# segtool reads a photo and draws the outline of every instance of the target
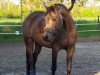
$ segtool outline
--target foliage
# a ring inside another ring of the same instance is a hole
[[[99,15],[100,15],[100,9],[99,11],[100,7],[87,7],[83,6],[85,7],[80,7],[76,4],[71,12],[72,16],[77,17],[93,17],[94,16],[95,17]]]
[[[77,1],[80,6],[84,6],[88,0],[77,0]]]
[[[46,10],[43,5],[43,1],[44,2],[49,6],[52,4],[59,3],[61,3],[65,0],[22,0],[20,5],[13,4],[10,0],[0,0],[0,17],[16,18],[19,17],[17,18],[23,17],[24,18],[25,17],[30,13],[34,11],[36,11],[40,10],[45,11]],[[85,4],[87,0],[75,0],[77,1],[72,11],[71,10],[71,15],[75,17],[79,17],[90,16],[98,16],[100,13],[100,9],[99,11],[100,7],[93,7],[95,6],[89,7],[85,7],[84,4]],[[67,7],[68,4],[65,2],[64,3]],[[22,5],[22,10],[21,8]],[[69,5],[70,7],[70,4]]]
[[[10,0],[2,0],[0,3],[0,17],[10,17],[8,18],[16,17],[20,17],[20,6],[18,5],[16,5],[11,2],[8,1]]]

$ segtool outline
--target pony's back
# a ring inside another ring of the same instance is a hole
[[[44,15],[44,12],[42,11],[36,11],[31,13],[25,18],[25,20],[23,22],[22,27],[23,31],[23,35],[27,37],[30,37],[30,31],[29,33],[31,25],[34,23],[38,22],[39,19],[40,21],[40,17]]]

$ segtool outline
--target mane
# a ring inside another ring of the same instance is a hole
[[[69,11],[65,5],[63,4],[55,4],[49,7],[48,8],[46,13],[53,11],[54,11],[57,6],[63,7],[68,13]]]
[[[51,5],[53,6],[48,7],[46,14],[50,12],[55,10],[55,6]]]
[[[53,5],[57,7],[58,6],[59,6],[63,7],[68,13],[69,11],[65,5],[63,4],[55,4]]]

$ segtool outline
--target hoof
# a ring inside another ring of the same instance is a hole
[[[30,75],[36,75],[36,70],[31,70],[30,73]]]
[[[52,75],[55,75],[55,72],[52,72]]]

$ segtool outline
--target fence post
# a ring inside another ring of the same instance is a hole
[[[21,10],[20,9],[21,13],[20,12],[21,16],[20,16],[22,21],[23,17],[23,12],[22,8],[23,8],[22,4],[22,0],[20,0],[20,4]]]
[[[75,21],[75,25],[77,29],[77,21]]]
[[[100,29],[100,23],[99,14],[98,17],[98,29]]]

